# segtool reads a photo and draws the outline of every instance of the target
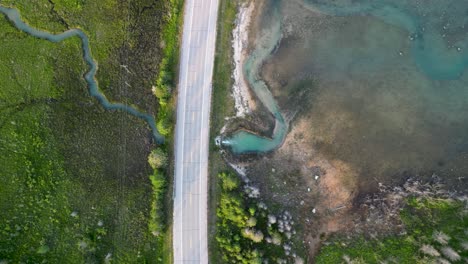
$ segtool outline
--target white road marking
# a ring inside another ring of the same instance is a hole
[[[209,114],[211,105],[211,83],[214,59],[217,13],[219,0],[186,0],[183,38],[179,79],[179,95],[177,109],[177,117],[175,141],[175,157],[174,226],[173,233],[174,263],[208,263],[207,202]]]

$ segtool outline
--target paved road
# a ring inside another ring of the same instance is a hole
[[[175,150],[175,182],[173,224],[173,237],[174,263],[179,264],[186,263],[208,263],[207,206],[209,123],[211,100],[211,86],[214,58],[218,4],[219,0],[186,0],[185,7],[182,47],[182,52],[179,79]]]

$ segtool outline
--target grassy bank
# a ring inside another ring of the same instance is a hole
[[[0,152],[0,201],[0,259],[13,262],[92,263],[111,261],[118,263],[153,263],[170,261],[170,249],[164,241],[170,240],[162,211],[167,210],[162,204],[168,205],[166,191],[170,183],[164,178],[171,172],[171,163],[153,170],[147,162],[149,153],[155,148],[151,134],[145,123],[125,113],[107,111],[90,97],[82,77],[87,68],[83,63],[80,44],[76,38],[57,43],[36,39],[16,30],[2,17],[0,21],[0,68]],[[101,88],[110,100],[133,105],[143,111],[157,115],[159,104],[151,89],[158,78],[163,58],[170,57],[166,67],[172,71],[177,66],[177,28],[164,32],[164,42],[161,33],[165,25],[169,25],[182,5],[182,1],[93,1],[47,0],[23,1],[5,0],[1,4],[18,8],[24,19],[34,27],[59,33],[69,28],[80,27],[90,36],[92,54],[99,63],[98,80]],[[170,155],[171,149],[163,145],[164,150]]]
[[[218,13],[217,32],[215,60],[213,78],[212,104],[210,124],[210,130],[209,185],[209,217],[208,221],[209,231],[209,253],[210,263],[220,263],[221,257],[221,251],[215,238],[217,233],[216,224],[217,219],[216,214],[216,209],[220,200],[219,180],[218,175],[220,172],[228,170],[227,166],[214,143],[215,138],[224,124],[224,118],[234,114],[234,103],[231,94],[231,88],[233,81],[231,77],[233,68],[232,61],[232,50],[231,43],[238,1],[221,0]]]
[[[406,228],[406,235],[379,237],[374,239],[356,238],[352,240],[338,237],[332,239],[331,244],[324,246],[316,259],[316,263],[345,263],[347,259],[352,263],[378,263],[382,262],[391,263],[465,263],[468,256],[466,240],[466,233],[468,229],[468,217],[465,203],[449,199],[419,198],[409,198],[405,207],[400,213]]]
[[[176,100],[175,91],[179,61],[179,53],[183,23],[183,12],[184,0],[169,0],[170,4],[169,12],[165,18],[165,25],[163,29],[162,48],[163,59],[160,61],[159,70],[154,86],[152,86],[152,91],[159,103],[159,110],[156,118],[158,131],[166,138],[165,144],[155,151],[160,151],[167,159],[167,163],[162,166],[154,166],[154,173],[150,178],[153,185],[153,190],[154,198],[152,204],[152,211],[150,223],[150,231],[158,236],[156,244],[158,249],[163,253],[158,256],[158,263],[172,263],[172,228],[170,225],[170,221],[172,214],[172,194],[174,169],[173,160],[168,157],[174,157],[173,140],[173,134],[175,123]]]
[[[153,86],[153,92],[157,99],[158,99],[160,108],[157,117],[157,127],[159,132],[165,137],[172,136],[172,132],[174,127],[174,113],[175,109],[173,93],[172,93],[176,85],[176,74],[178,65],[179,53],[179,32],[181,31],[183,23],[183,0],[170,0],[171,6],[170,15],[167,17],[165,26],[163,30],[163,58],[161,62],[159,71],[155,86]]]

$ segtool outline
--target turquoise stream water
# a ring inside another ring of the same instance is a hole
[[[288,125],[285,121],[275,100],[268,87],[264,81],[260,79],[258,72],[262,64],[275,49],[281,39],[282,32],[280,19],[272,22],[267,34],[264,34],[259,41],[260,45],[252,52],[245,62],[243,70],[251,87],[261,102],[275,117],[275,127],[272,138],[265,138],[243,130],[239,131],[229,138],[223,140],[222,144],[229,147],[233,153],[239,154],[261,152],[269,152],[281,145],[288,131]]]
[[[97,70],[97,65],[92,56],[89,44],[89,39],[85,33],[79,29],[71,29],[59,34],[52,34],[48,32],[38,30],[29,26],[23,21],[22,21],[19,13],[16,9],[8,8],[0,6],[0,12],[4,14],[14,25],[18,29],[28,34],[38,38],[45,39],[52,42],[59,42],[71,37],[78,37],[81,41],[83,54],[83,58],[89,66],[89,69],[84,76],[88,86],[90,95],[97,99],[104,108],[108,110],[114,110],[123,111],[145,121],[151,129],[153,137],[158,143],[162,143],[164,140],[163,136],[158,133],[154,117],[149,114],[143,113],[132,107],[121,103],[113,103],[109,102],[105,95],[100,92],[98,84],[95,78]]]
[[[429,80],[436,81],[442,81],[457,80],[463,75],[468,64],[468,39],[465,27],[468,27],[468,5],[466,1],[456,0],[445,1],[441,0],[432,0],[428,3],[421,4],[417,1],[405,0],[363,0],[359,1],[341,0],[334,1],[324,0],[296,0],[315,12],[337,17],[351,17],[355,16],[372,17],[405,31],[411,43],[409,51],[414,63]],[[274,55],[275,49],[280,43],[283,33],[282,22],[287,18],[296,14],[288,14],[282,9],[287,1],[270,0],[268,5],[275,11],[269,13],[263,19],[269,21],[262,27],[262,34],[258,39],[256,48],[247,59],[244,66],[245,75],[250,86],[259,99],[276,118],[276,124],[273,137],[270,139],[259,136],[246,131],[239,131],[230,137],[223,140],[222,145],[229,147],[235,154],[272,151],[281,145],[288,131],[288,126],[265,82],[261,80],[258,73],[264,61]],[[382,54],[375,54],[375,58],[383,57]],[[396,52],[389,49],[389,53]],[[302,55],[307,58],[307,53]]]

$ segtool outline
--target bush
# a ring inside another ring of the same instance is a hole
[[[154,170],[166,167],[168,163],[168,159],[167,154],[163,149],[159,148],[157,148],[152,151],[148,157],[148,162],[150,165]]]
[[[151,214],[149,222],[149,229],[151,233],[155,236],[160,236],[164,227],[162,223],[163,218],[162,214],[163,210],[162,206],[166,187],[166,181],[164,175],[155,170],[153,174],[149,177],[152,185],[153,193],[153,197],[151,205]]]
[[[217,208],[217,224],[218,230],[216,238],[225,263],[262,263],[262,258],[275,264],[280,258],[285,259],[284,252],[280,244],[284,237],[278,231],[276,226],[268,227],[268,213],[262,209],[257,207],[255,201],[242,191],[243,187],[237,176],[229,173],[221,173],[217,176],[220,178],[221,198]],[[266,233],[274,237],[277,244],[269,244],[264,238]]]

